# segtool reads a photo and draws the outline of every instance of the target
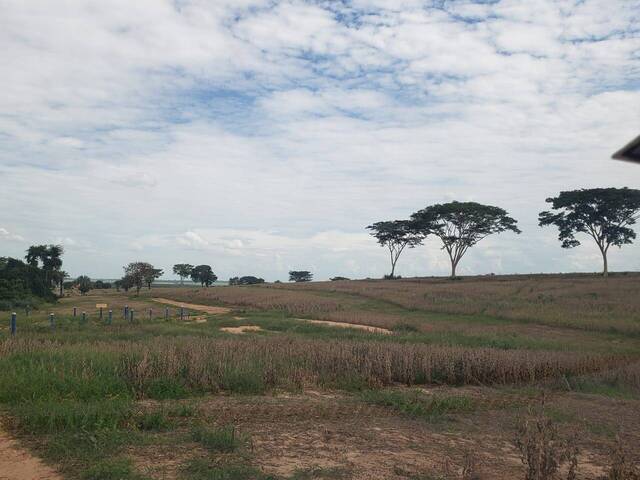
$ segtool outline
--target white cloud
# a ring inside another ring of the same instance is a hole
[[[295,266],[316,266],[320,275],[378,276],[387,271],[385,252],[366,235],[363,227],[376,220],[405,217],[425,204],[457,199],[502,205],[522,222],[523,236],[499,236],[473,249],[460,267],[464,272],[599,269],[587,245],[571,252],[561,250],[552,230],[539,230],[535,220],[547,197],[565,189],[605,185],[639,187],[640,169],[608,159],[612,152],[639,132],[640,76],[640,0],[453,2],[366,0],[321,3],[298,0],[188,1],[178,2],[147,0],[139,2],[8,2],[0,19],[0,59],[7,67],[0,78],[0,171],[4,188],[0,203],[4,224],[39,243],[72,238],[65,258],[73,272],[113,277],[131,257],[144,257],[167,267],[185,257],[193,263],[208,261],[230,275],[258,272],[270,279]],[[436,242],[408,252],[399,262],[402,275],[446,273],[448,265]],[[637,244],[614,254],[611,268],[640,268]],[[21,257],[26,243],[23,237],[6,242],[8,252]]]
[[[21,236],[10,232],[6,229],[2,227],[0,227],[0,240],[9,241],[24,241],[24,238]]]

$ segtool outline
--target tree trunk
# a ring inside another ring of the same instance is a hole
[[[451,275],[451,279],[455,279],[456,277],[456,273],[457,261],[456,263],[453,259],[451,262],[452,270]]]
[[[607,252],[606,250],[602,250],[603,262],[603,277],[608,277],[608,265]]]
[[[396,265],[395,262],[392,261],[392,268],[390,276],[391,280],[392,279],[394,278],[395,266]]]

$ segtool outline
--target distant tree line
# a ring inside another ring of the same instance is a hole
[[[516,220],[508,215],[507,211],[499,207],[472,202],[452,202],[428,206],[412,214],[408,220],[379,221],[367,227],[381,246],[388,248],[391,272],[386,278],[395,278],[396,264],[404,249],[417,247],[430,235],[439,238],[451,264],[451,278],[455,278],[458,264],[469,249],[488,236],[508,231],[520,234]],[[571,248],[581,245],[575,234],[586,234],[595,241],[603,257],[603,275],[608,276],[607,254],[610,247],[632,243],[637,234],[630,228],[640,216],[640,191],[627,188],[596,188],[561,192],[557,197],[549,198],[545,201],[551,204],[551,211],[543,211],[538,215],[539,226],[556,226],[559,231],[559,239],[563,248]]]

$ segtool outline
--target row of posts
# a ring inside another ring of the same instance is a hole
[[[130,324],[134,322],[135,311],[126,304],[123,310],[123,318],[127,320]],[[10,326],[10,331],[12,336],[15,336],[17,332],[17,313],[13,312],[11,315]],[[56,325],[54,313],[49,313],[49,324],[51,329],[55,331]],[[107,317],[107,325],[111,325],[113,318],[113,310],[108,310]],[[87,320],[87,314],[84,310],[81,314],[81,323],[85,324]],[[179,311],[180,313],[180,320],[184,320],[185,314],[185,310],[182,306]],[[169,308],[165,306],[164,316],[165,320],[169,320]],[[148,314],[149,320],[152,320],[153,309],[149,307]],[[99,317],[101,321],[103,318],[103,308],[99,308]],[[77,317],[77,307],[73,307],[73,317]],[[28,311],[26,316],[29,316]]]

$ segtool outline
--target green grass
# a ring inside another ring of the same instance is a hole
[[[144,412],[137,416],[135,420],[138,429],[144,431],[164,431],[169,429],[173,426],[173,422],[168,417],[164,410],[157,410],[159,411],[148,412]]]
[[[214,464],[210,461],[203,459],[193,459],[183,466],[182,471],[182,478],[189,480],[276,480],[276,477],[266,475],[251,466],[239,464],[223,465]]]
[[[406,415],[431,421],[441,420],[450,414],[459,413],[466,413],[474,411],[477,407],[476,401],[470,397],[462,395],[428,395],[418,390],[366,390],[360,394],[360,398],[367,403],[389,407]]]
[[[143,480],[146,478],[136,473],[130,461],[126,459],[109,459],[98,463],[85,471],[80,478],[83,480]]]
[[[126,427],[133,414],[132,403],[129,399],[114,398],[102,400],[82,401],[65,399],[53,400],[40,400],[22,403],[13,407],[12,412],[21,431],[32,434],[77,431],[113,430]]]
[[[191,435],[192,440],[197,442],[210,451],[215,452],[229,453],[238,450],[242,444],[242,439],[238,434],[234,426],[228,426],[213,428],[202,426],[192,428]]]

